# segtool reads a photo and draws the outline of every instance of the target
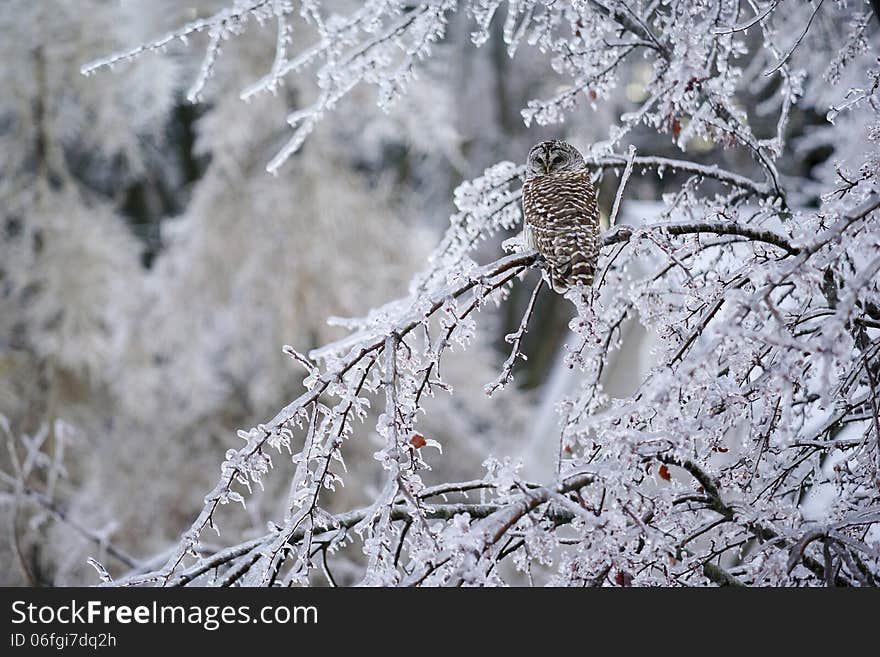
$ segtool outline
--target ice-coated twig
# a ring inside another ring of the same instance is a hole
[[[745,190],[759,197],[767,197],[772,190],[764,183],[759,183],[741,175],[724,170],[715,165],[705,165],[684,160],[652,156],[638,156],[633,159],[633,166],[655,169],[662,171],[667,170],[694,174],[706,179],[714,179],[725,184]],[[598,166],[606,168],[618,168],[625,169],[629,162],[629,157],[621,155],[610,155],[588,161]]]
[[[636,155],[636,147],[631,145],[628,151],[627,162],[620,180],[611,213],[609,217],[609,228],[614,226],[616,223],[622,197],[627,183],[632,171]]]
[[[283,79],[285,66],[287,62],[287,47],[292,42],[291,34],[292,30],[282,3],[276,0],[274,4],[277,26],[275,55],[270,72],[264,77],[241,92],[240,96],[241,100],[248,100],[255,95],[263,91],[275,92],[279,83]]]
[[[772,14],[774,10],[778,7],[782,0],[774,0],[763,13],[758,13],[751,19],[735,26],[724,28],[719,28],[714,31],[715,34],[720,35],[725,35],[747,30],[765,19]]]
[[[806,36],[812,24],[814,19],[825,0],[819,0],[812,12],[802,32],[782,58],[771,68],[764,72],[764,76],[770,76],[782,67],[783,67]]]
[[[83,75],[90,75],[101,68],[108,67],[133,59],[144,53],[163,49],[176,41],[186,42],[189,36],[207,30],[221,30],[243,22],[247,17],[265,8],[272,0],[253,0],[246,3],[236,3],[232,8],[226,8],[206,19],[199,19],[188,23],[181,28],[151,42],[129,49],[120,51],[99,59],[94,60],[82,66],[80,70]]]
[[[486,304],[499,303],[539,258],[532,250],[482,264],[487,239],[520,229],[520,163],[500,162],[458,188],[447,232],[401,298],[373,310],[364,318],[336,320],[350,335],[305,355],[285,349],[306,371],[303,392],[268,421],[240,434],[244,444],[226,454],[218,481],[187,531],[172,548],[106,584],[308,585],[313,574],[332,584],[484,585],[536,580],[569,585],[878,585],[876,526],[880,521],[877,383],[880,315],[876,156],[862,137],[875,146],[880,83],[865,9],[849,20],[841,3],[708,2],[415,2],[369,0],[338,16],[319,1],[263,3],[238,1],[226,12],[185,26],[178,36],[203,31],[207,47],[191,96],[204,89],[228,40],[240,37],[250,16],[277,24],[263,35],[275,58],[242,97],[294,82],[304,105],[289,110],[291,134],[268,165],[274,172],[361,83],[373,86],[382,109],[406,92],[434,45],[465,25],[477,45],[499,37],[509,53],[528,46],[548,55],[563,91],[545,102],[530,101],[523,117],[557,125],[581,102],[597,107],[622,88],[635,104],[589,152],[592,166],[621,173],[603,243],[601,269],[589,305],[574,291],[579,316],[568,326],[578,339],[560,355],[547,384],[527,394],[509,390],[518,415],[538,395],[539,416],[529,448],[557,457],[558,471],[526,484],[514,459],[487,458],[483,478],[426,487],[419,473],[432,466],[432,441],[422,419],[439,390],[451,390],[450,350],[468,347]],[[217,509],[236,511],[254,486],[279,475],[272,460],[292,458],[276,524],[209,545],[203,530],[227,524]],[[330,492],[355,469],[350,440],[366,441],[378,434],[379,484],[358,509],[337,512]],[[635,168],[664,192],[665,210],[632,225],[616,225]],[[462,441],[494,440],[495,418],[458,417],[455,397],[445,427]],[[622,142],[652,131],[681,149],[680,158],[614,152]],[[511,380],[542,282],[534,288],[492,392]],[[839,149],[840,163],[821,163],[806,177],[776,163],[795,160],[818,145]],[[790,140],[796,104],[807,114],[832,106],[828,124],[797,144]],[[49,439],[36,435],[8,483],[17,505],[31,502],[18,476],[47,461],[33,445]],[[841,43],[807,53],[804,44],[818,23]],[[109,64],[171,43],[161,40],[102,63]],[[639,371],[631,390],[622,390],[617,372]],[[791,48],[780,53],[779,34],[799,35]],[[814,62],[836,53],[824,79]],[[650,351],[631,341],[636,332],[650,336]],[[12,535],[25,564],[27,543]],[[475,20],[447,21],[458,10]],[[780,72],[779,85],[762,74]],[[48,488],[64,487],[60,473]]]
[[[490,396],[497,390],[502,388],[512,380],[512,371],[518,357],[527,361],[526,356],[520,352],[520,346],[524,336],[528,331],[528,325],[532,315],[538,295],[544,284],[544,279],[541,275],[533,290],[517,331],[505,337],[505,341],[512,345],[511,352],[503,364],[499,376],[485,387],[486,394]]]
[[[579,490],[595,482],[595,476],[588,474],[568,475],[552,488],[539,488],[531,490],[501,506],[480,520],[479,525],[475,530],[475,534],[481,537],[486,547],[496,545],[520,519],[550,499],[554,493],[563,493]],[[403,586],[416,586],[421,584],[434,572],[452,560],[453,554],[449,551],[444,551],[416,570],[403,582]],[[448,586],[460,585],[468,574],[460,569],[450,574],[446,582]]]

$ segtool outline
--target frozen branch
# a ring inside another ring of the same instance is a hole
[[[880,469],[878,230],[878,118],[880,75],[866,7],[853,11],[846,3],[708,0],[700,3],[590,0],[586,3],[365,1],[340,13],[330,3],[236,0],[231,6],[143,45],[84,65],[86,75],[200,34],[204,49],[187,96],[194,102],[210,91],[212,76],[225,75],[216,93],[244,79],[242,100],[289,86],[288,134],[266,166],[275,174],[323,121],[339,119],[341,128],[319,138],[345,142],[347,172],[368,149],[380,168],[390,161],[377,145],[390,133],[425,150],[428,158],[410,158],[418,179],[445,186],[448,175],[434,175],[437,100],[460,112],[461,86],[445,77],[452,59],[422,68],[431,57],[456,58],[460,43],[499,40],[489,59],[531,48],[523,76],[548,64],[559,91],[520,110],[525,122],[560,125],[582,102],[616,119],[597,133],[577,114],[570,136],[593,143],[589,163],[598,178],[611,169],[620,175],[589,296],[567,328],[535,315],[544,280],[537,281],[520,317],[505,313],[510,349],[495,379],[483,388],[490,395],[511,382],[530,327],[540,320],[548,352],[559,349],[547,382],[528,392],[516,389],[472,410],[474,361],[461,364],[450,352],[479,347],[481,309],[503,302],[542,258],[533,250],[482,263],[500,238],[521,228],[522,163],[499,162],[457,188],[448,228],[400,297],[353,319],[332,318],[348,335],[304,354],[289,346],[283,352],[306,370],[302,389],[267,421],[237,435],[244,443],[227,451],[213,488],[180,539],[160,556],[138,564],[123,551],[107,553],[130,572],[120,577],[94,562],[104,584],[190,586],[372,585],[485,585],[527,582],[560,585],[779,585],[876,586],[880,580],[878,473]],[[55,490],[68,484],[60,466],[65,453],[44,454],[49,437],[40,433],[10,455],[11,544],[28,578],[27,550],[36,534],[16,520],[25,503],[63,524],[71,517],[52,508]],[[276,244],[240,267],[248,276],[206,297],[204,313],[224,329],[209,337],[205,362],[241,334],[236,363],[253,349],[253,327],[264,320],[265,299],[217,323],[216,300],[276,286]],[[510,458],[488,453],[537,407],[529,449],[557,451],[557,472],[536,483],[522,481],[520,461],[534,455],[510,441]],[[215,124],[229,107],[219,96],[198,136],[208,151],[251,142],[244,116],[263,124],[262,102],[240,107],[235,127]],[[485,477],[427,487],[422,476],[461,444],[453,441],[478,442]],[[35,136],[14,161],[29,162],[50,148],[53,111],[42,83]],[[346,116],[349,93],[371,86],[383,111],[409,92],[415,102],[378,121],[368,111]],[[305,245],[297,252],[310,276],[330,275],[328,254],[349,266],[335,244]],[[216,370],[245,390],[240,399],[265,399],[266,380],[224,360]],[[663,192],[663,202],[625,225],[625,193],[640,168],[639,198]],[[239,513],[239,503],[253,515],[215,545],[202,534],[225,523],[222,506]],[[339,513],[336,487],[369,478],[377,485],[354,491],[363,507]],[[235,200],[226,188],[241,172],[216,158],[205,178],[223,178],[222,201]],[[279,518],[264,525],[267,506],[252,490],[270,478]],[[12,290],[11,298],[39,297],[53,277],[41,275]],[[68,320],[64,306],[26,325],[26,336]],[[59,76],[40,73],[58,54],[38,49],[36,78],[46,84]],[[297,196],[315,175],[308,165],[290,173]],[[212,191],[199,188],[190,216],[205,211]],[[265,198],[255,208],[286,208],[291,197]],[[54,341],[48,339],[31,347],[51,363]],[[223,415],[221,402],[198,409],[201,417]],[[48,240],[48,218],[27,233]],[[94,543],[102,537],[80,525],[73,528]],[[277,458],[289,459],[287,480],[274,465]],[[252,188],[261,194],[278,187],[268,180]],[[373,469],[363,469],[365,449],[374,455]],[[43,199],[53,193],[44,170]],[[827,122],[792,120],[826,114]],[[539,75],[519,86],[538,89]],[[307,215],[323,223],[323,208]]]
[[[487,395],[491,396],[495,391],[503,387],[512,380],[512,370],[517,358],[528,359],[525,355],[520,352],[520,346],[524,335],[528,329],[528,324],[532,315],[537,297],[544,283],[544,278],[540,277],[534,288],[517,331],[505,337],[505,341],[512,344],[511,353],[504,363],[500,374],[492,383],[487,384],[485,388]]]
[[[620,207],[620,203],[628,180],[633,168],[636,155],[636,150],[635,146],[630,146],[627,158],[627,162],[620,180],[610,216],[609,219],[609,228],[615,226]]]
[[[759,197],[768,197],[772,196],[771,188],[765,183],[759,183],[740,175],[721,169],[715,165],[709,166],[683,160],[677,160],[663,157],[647,156],[639,156],[632,159],[633,167],[639,167],[656,169],[661,172],[665,170],[676,171],[693,174],[705,179],[714,179],[727,185],[741,189]],[[630,159],[621,155],[603,156],[594,161],[597,166],[625,170],[629,163]]]

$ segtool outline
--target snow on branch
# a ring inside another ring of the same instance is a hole
[[[532,46],[566,82],[562,94],[528,103],[524,116],[544,124],[559,123],[577,107],[604,102],[629,76],[638,57],[649,64],[641,101],[608,128],[608,138],[589,149],[590,165],[623,173],[611,214],[624,218],[605,234],[594,289],[567,297],[576,307],[558,364],[569,385],[543,389],[560,423],[535,427],[535,444],[557,455],[557,471],[538,482],[523,479],[516,459],[486,459],[483,478],[428,487],[422,477],[443,457],[443,444],[423,428],[430,398],[453,390],[445,362],[474,343],[483,308],[505,303],[512,288],[542,262],[535,251],[518,252],[481,265],[493,237],[520,227],[520,165],[502,161],[456,188],[450,225],[421,272],[413,272],[407,294],[356,319],[333,319],[350,335],[303,355],[291,348],[285,351],[308,371],[301,393],[266,422],[238,434],[244,444],[225,453],[217,482],[189,527],[160,558],[115,579],[121,585],[498,585],[520,580],[561,585],[880,585],[880,420],[876,395],[880,378],[880,298],[879,71],[861,19],[852,22],[858,34],[818,58],[836,62],[831,86],[817,74],[810,47],[828,48],[824,31],[847,11],[841,3],[715,2],[404,2],[372,0],[341,17],[319,2],[302,3],[299,20],[314,40],[290,40],[291,4],[244,1],[149,44],[95,61],[84,72],[126,60],[196,32],[208,32],[208,50],[191,95],[205,91],[223,41],[238,34],[249,17],[275,20],[275,58],[267,75],[241,94],[247,98],[314,71],[314,98],[288,115],[294,133],[267,166],[274,173],[348,93],[362,82],[374,86],[384,108],[404,92],[463,7],[474,21],[473,42],[502,38],[509,54]],[[292,469],[284,510],[262,536],[208,547],[205,529],[222,530],[222,508],[235,513],[276,470],[274,460],[289,459]],[[834,101],[834,124],[823,125],[847,160],[807,174],[787,138],[795,105],[805,105],[798,122],[823,116]],[[366,504],[334,508],[334,491],[350,477],[346,460],[353,440],[380,444],[370,464],[381,472]],[[628,213],[626,182],[634,172],[659,182],[667,170],[683,173],[687,179],[663,197],[663,209],[647,218]],[[487,389],[496,403],[512,386],[516,361],[527,358],[523,339],[545,287],[538,282],[509,341],[512,348]],[[665,136],[682,151],[681,159],[618,151],[645,131]],[[647,361],[630,391],[605,391],[620,354]],[[628,343],[637,323],[650,338],[650,350]],[[798,36],[785,54],[777,48],[780,32]],[[743,98],[764,97],[759,108],[744,108]]]
[[[492,578],[493,563],[507,554],[524,522],[550,523],[550,528],[602,517],[602,503],[583,498],[579,492],[585,486],[603,480],[605,488],[614,487],[628,515],[644,516],[646,510],[626,474],[605,475],[601,469],[572,461],[556,481],[540,487],[509,479],[504,490],[492,477],[463,486],[450,485],[435,490],[424,488],[417,473],[424,465],[418,453],[430,444],[414,428],[424,387],[435,387],[428,377],[456,333],[468,330],[469,314],[537,261],[534,251],[507,256],[471,271],[462,281],[427,292],[422,315],[414,318],[407,311],[360,341],[341,357],[328,357],[322,372],[314,371],[306,381],[307,391],[265,424],[241,434],[246,446],[227,455],[222,477],[202,511],[162,569],[124,579],[116,583],[180,585],[195,581],[209,570],[228,569],[220,582],[270,586],[283,573],[285,581],[306,581],[315,552],[332,553],[360,534],[371,551],[367,574],[371,582],[414,584],[482,582]],[[283,524],[265,537],[187,562],[187,554],[198,555],[202,529],[213,524],[218,506],[241,498],[233,489],[234,483],[248,487],[270,473],[268,450],[291,446],[297,426],[306,433],[302,450],[292,457],[300,466],[291,490],[291,512]],[[341,515],[328,514],[320,505],[321,491],[340,476],[332,470],[333,461],[341,461],[345,441],[354,435],[349,412],[364,418],[365,389],[385,389],[386,407],[375,430],[386,437],[387,446],[377,457],[388,470],[384,491],[368,509]],[[600,423],[619,445],[635,473],[652,461],[661,463],[661,471],[673,465],[689,470],[703,487],[704,505],[751,535],[766,537],[787,535],[781,529],[759,525],[723,500],[721,486],[699,466],[676,455],[687,447],[681,436],[664,437],[665,431],[620,431],[620,415],[605,422],[600,414],[588,423]],[[605,235],[606,247],[644,239],[650,233],[659,241],[696,234],[732,235],[779,248],[780,255],[763,267],[803,266],[833,238],[823,233],[817,240],[796,248],[786,237],[730,222],[674,222],[633,229],[623,225]],[[676,374],[690,379],[705,365],[698,340],[689,340],[679,356]],[[495,491],[497,498],[488,503],[427,504],[427,496],[463,494],[467,488]],[[436,315],[444,318],[445,336],[439,344],[415,337],[415,330]],[[858,221],[871,217],[878,204],[830,229],[838,234]],[[519,354],[519,340],[541,287],[539,282],[514,341],[513,357]],[[660,374],[641,394],[656,397],[669,379]],[[628,532],[653,534],[654,517],[629,526]],[[720,301],[696,335],[706,334],[724,300],[730,295],[717,297]],[[453,524],[439,535],[429,521],[443,519]],[[698,572],[720,577],[715,567],[704,560]],[[771,296],[790,276],[784,276],[761,294]],[[639,405],[621,411],[631,418],[640,417]],[[400,564],[401,550],[415,560],[407,568]],[[742,403],[713,411],[724,418]],[[656,549],[679,555],[664,539]],[[397,528],[400,524],[413,527],[404,541]],[[719,369],[729,369],[734,361],[712,360]],[[512,362],[503,365],[501,379],[509,379]],[[692,261],[700,256],[700,249],[682,258]],[[849,559],[862,559],[843,544]],[[587,472],[573,476],[571,469],[587,467]],[[340,400],[335,406],[325,406],[332,397]],[[792,542],[777,541],[779,550]],[[615,327],[595,327],[600,333]],[[470,295],[468,303],[455,302]],[[809,571],[814,562],[804,561]]]
[[[741,53],[744,45],[733,36],[758,24],[764,29],[782,9],[777,2],[769,3],[758,18],[732,30],[725,27],[738,18],[738,4],[719,0],[714,11],[677,4],[669,12],[631,7],[628,3],[592,1],[580,4],[524,2],[454,2],[450,0],[410,3],[399,0],[371,0],[347,15],[336,14],[316,1],[301,4],[298,21],[304,29],[295,44],[292,37],[295,4],[284,0],[237,0],[232,6],[206,18],[200,18],[153,41],[94,60],[81,68],[84,75],[125,62],[151,51],[162,50],[197,33],[208,32],[208,42],[202,64],[187,97],[198,102],[218,60],[223,42],[243,33],[251,19],[260,24],[276,21],[274,62],[266,75],[240,93],[245,101],[264,91],[274,92],[291,77],[314,69],[314,100],[292,111],[287,119],[294,132],[266,166],[273,174],[298,150],[317,125],[361,82],[377,87],[377,104],[387,110],[417,76],[419,63],[435,54],[433,46],[446,36],[450,15],[463,10],[477,21],[470,38],[479,45],[489,40],[491,19],[507,4],[503,36],[512,57],[523,41],[553,55],[554,69],[573,78],[573,85],[549,101],[531,100],[523,114],[527,124],[536,118],[541,124],[557,123],[585,97],[596,100],[607,96],[633,54],[644,50],[657,63],[647,100],[639,111],[623,115],[621,125],[611,126],[606,149],[613,149],[636,125],[667,126],[681,147],[694,137],[706,137],[745,149],[765,171],[767,182],[777,195],[781,195],[774,159],[788,111],[800,92],[797,76],[788,72],[790,53],[774,64],[785,76],[783,113],[779,134],[773,143],[755,137],[743,112],[730,100],[729,91],[738,81],[739,71],[730,61]],[[682,51],[671,46],[677,39],[691,39],[699,32],[707,45]],[[697,72],[719,70],[713,81]],[[799,43],[808,32],[819,5],[811,15]],[[681,34],[685,24],[690,34]]]

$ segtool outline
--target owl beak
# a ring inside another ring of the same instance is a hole
[[[545,162],[545,173],[548,174],[550,173],[550,164],[549,160]]]

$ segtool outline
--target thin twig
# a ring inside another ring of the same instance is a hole
[[[764,72],[764,75],[769,77],[783,66],[793,54],[796,49],[803,40],[808,32],[815,17],[825,0],[819,0],[818,4],[814,8],[804,29],[800,35],[791,47],[781,59],[770,69]]]
[[[490,396],[497,390],[502,388],[512,380],[512,371],[517,358],[528,359],[519,351],[524,334],[528,332],[528,325],[532,315],[538,295],[544,284],[544,277],[540,276],[534,288],[517,331],[506,336],[505,340],[513,345],[509,356],[504,363],[500,373],[497,378],[485,386],[486,394]]]
[[[629,148],[627,162],[620,180],[609,220],[609,228],[613,227],[616,223],[621,201],[625,187],[632,171],[636,154],[636,147],[632,144]]]

